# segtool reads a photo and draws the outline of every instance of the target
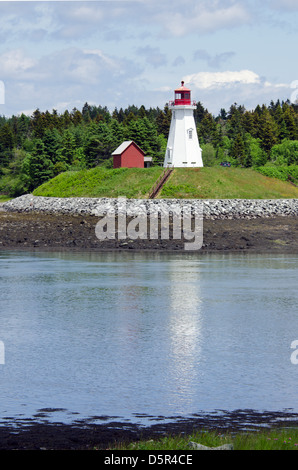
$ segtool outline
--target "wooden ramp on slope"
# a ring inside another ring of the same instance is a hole
[[[169,178],[173,171],[173,168],[165,168],[163,172],[158,179],[151,190],[149,194],[149,199],[154,199],[160,191],[165,183]]]

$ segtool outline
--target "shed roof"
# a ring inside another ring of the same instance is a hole
[[[125,141],[111,154],[114,155],[119,155],[123,153],[129,146],[133,144],[144,156],[145,154],[141,148],[133,141]]]

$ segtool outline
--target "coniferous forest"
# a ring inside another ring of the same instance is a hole
[[[9,117],[0,116],[0,194],[16,197],[31,191],[44,182],[64,171],[87,169],[100,165],[112,169],[111,153],[125,140],[133,140],[140,146],[147,156],[153,157],[153,165],[159,165],[163,163],[172,113],[166,105],[164,109],[131,106],[111,112],[105,107],[90,105],[86,103],[81,110],[75,109],[59,114],[56,110],[42,112],[38,109],[30,116],[22,115]],[[268,105],[257,106],[254,110],[246,110],[244,106],[233,104],[229,110],[221,109],[217,117],[213,115],[199,102],[194,112],[200,144],[202,148],[204,166],[219,166],[222,161],[230,162],[233,167],[256,168],[263,174],[298,183],[298,106],[288,102],[272,102]]]

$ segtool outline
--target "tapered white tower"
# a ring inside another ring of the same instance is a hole
[[[172,111],[172,117],[168,139],[166,152],[164,162],[164,167],[203,167],[202,155],[202,151],[200,147],[195,123],[193,114],[193,110],[196,109],[196,104],[191,101],[191,90],[185,87],[182,80],[181,86],[175,90],[175,101],[169,103],[169,107]]]

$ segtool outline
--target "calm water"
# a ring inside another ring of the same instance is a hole
[[[5,363],[0,365],[0,422],[12,417],[22,419],[32,417],[45,408],[60,409],[49,415],[64,422],[92,416],[115,416],[135,422],[143,421],[139,415],[187,416],[202,411],[245,409],[281,411],[288,407],[297,412],[298,366],[291,363],[291,342],[298,339],[297,256],[166,254],[132,254],[128,253],[82,254],[0,252],[0,338],[5,348]]]

